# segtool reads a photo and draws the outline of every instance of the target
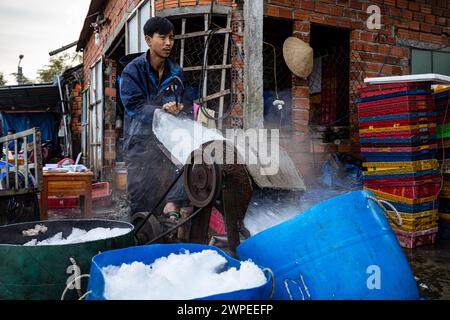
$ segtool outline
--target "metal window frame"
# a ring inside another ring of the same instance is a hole
[[[101,122],[102,121],[100,129],[101,134],[100,145],[101,155],[99,160],[100,162],[100,168],[98,168],[100,172],[101,177],[103,173],[104,151],[103,153],[104,145],[104,123],[103,125],[104,115],[103,111],[104,103],[104,85],[103,68],[104,62],[102,58],[98,58],[95,63],[91,65],[90,69],[91,73],[91,82],[89,86],[90,90],[94,88],[95,90],[95,101],[92,101],[91,96],[91,92],[89,94],[89,109],[88,107],[89,120],[88,118],[89,127],[87,135],[88,139],[88,143],[87,147],[89,154],[89,162],[92,163],[94,153],[92,149],[93,145],[93,130],[90,130],[91,124],[91,113],[95,111],[97,116],[97,109],[93,107],[98,107],[99,105],[102,110]],[[102,77],[101,81],[98,81],[97,76],[98,73],[97,66],[99,66]],[[101,82],[100,100],[98,94],[97,85]],[[98,170],[95,170],[96,179],[97,175]],[[94,80],[96,81],[92,81],[92,76],[94,75]]]
[[[154,17],[155,16],[154,1],[156,0],[142,0],[136,7],[128,16],[126,20],[125,27],[125,46],[126,54],[130,54],[130,45],[129,45],[131,38],[130,40],[129,33],[129,21],[135,17],[136,15],[137,21],[137,34],[138,36],[136,40],[139,43],[137,44],[138,52],[142,51],[140,38],[143,32],[142,33],[141,23],[140,18],[141,20],[140,10],[148,3],[150,3],[150,17]]]

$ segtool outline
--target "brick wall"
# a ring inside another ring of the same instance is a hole
[[[320,1],[304,0],[268,0],[265,9],[265,15],[272,17],[294,20],[294,26],[293,35],[309,43],[310,38],[311,24],[343,28],[351,30],[350,51],[351,49],[350,73],[358,72],[352,66],[357,58],[363,61],[363,69],[364,77],[370,77],[409,74],[410,52],[408,45],[416,45],[431,49],[435,46],[449,46],[450,22],[450,2],[441,0],[419,0],[415,1],[397,0],[324,0]],[[293,124],[293,133],[284,136],[283,145],[287,148],[298,168],[304,176],[307,183],[312,182],[315,176],[319,174],[321,165],[328,157],[329,153],[337,151],[359,154],[356,113],[350,120],[352,130],[351,145],[339,145],[323,144],[319,139],[315,139],[309,128],[309,89],[307,84],[304,80],[293,77],[293,108],[292,112]],[[367,8],[373,4],[377,5],[381,8],[382,22],[381,30],[370,31],[366,26],[366,22],[369,16],[366,12]],[[356,86],[350,82],[350,97],[354,100],[357,96]],[[362,76],[353,74],[350,79],[355,79]]]
[[[312,24],[343,28],[350,30],[350,43],[351,57],[350,66],[351,78],[396,75],[409,74],[410,53],[409,45],[431,48],[449,45],[450,23],[450,2],[445,0],[418,0],[414,1],[398,0],[266,0],[265,11],[266,16],[294,21],[293,35],[309,43]],[[286,134],[283,141],[308,184],[320,171],[320,166],[327,158],[330,152],[341,151],[359,153],[358,140],[356,128],[356,114],[349,121],[353,129],[350,145],[332,145],[322,143],[320,139],[314,139],[314,134],[310,131],[309,122],[310,116],[309,87],[305,80],[293,77],[292,132]],[[108,1],[104,13],[111,22],[101,30],[101,44],[95,47],[93,34],[89,39],[84,55],[84,71],[85,83],[89,83],[90,67],[100,56],[107,39],[127,10],[137,5],[139,0]],[[243,39],[242,34],[244,26],[241,9],[231,0],[219,0],[215,3],[233,6],[233,40],[243,48]],[[155,11],[181,6],[210,5],[211,0],[155,0]],[[367,29],[366,22],[369,16],[366,12],[367,6],[374,4],[381,8],[382,29],[373,31]],[[242,103],[245,98],[241,93],[234,97],[232,114],[229,125],[234,127],[242,125]],[[352,67],[356,58],[363,61],[363,74],[353,74],[358,71]],[[236,72],[243,72],[242,68],[233,52],[233,60]],[[356,86],[350,83],[350,96],[353,101],[357,94]],[[108,157],[114,157],[106,142],[105,158],[109,151]],[[234,86],[236,91],[242,90],[242,84],[235,81]],[[104,127],[109,131],[108,135],[112,134],[112,128]],[[105,133],[105,139],[110,138]]]
[[[93,32],[91,34],[85,48],[83,53],[84,71],[84,83],[89,85],[90,79],[90,68],[101,56],[107,42],[120,22],[123,16],[129,15],[132,11],[140,2],[140,0],[111,0],[106,3],[105,8],[103,12],[105,17],[110,21],[100,29],[100,44],[96,47]]]
[[[82,105],[82,88],[80,84],[76,83],[73,88],[71,92],[71,106],[72,110],[71,115],[71,127],[72,137],[77,138],[79,139],[81,135],[81,127]]]

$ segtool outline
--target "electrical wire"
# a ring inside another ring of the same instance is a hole
[[[277,66],[276,61],[277,57],[276,48],[273,44],[269,43],[270,42],[263,41],[263,43],[268,45],[272,47],[274,55],[274,60],[273,58],[274,65],[273,69],[274,73],[275,89],[275,93],[276,93],[277,100],[279,100],[278,87],[277,70]]]
[[[276,47],[272,44],[268,42],[264,41],[263,42],[263,43],[270,46],[273,50],[274,57],[273,60],[273,70],[274,74],[275,88],[276,100],[280,100],[279,95],[278,87],[277,68],[277,56]],[[281,129],[284,116],[283,118],[283,109],[280,110],[280,117],[279,126]]]

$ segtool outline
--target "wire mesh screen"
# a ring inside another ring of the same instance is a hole
[[[351,53],[343,47],[336,47],[324,52],[316,53],[316,57],[314,61],[314,69],[309,78],[310,91],[311,95],[311,124],[330,127],[335,126],[348,126],[352,115],[355,112],[358,89],[364,84],[364,65],[358,53]]]
[[[243,80],[243,74],[239,70],[239,65],[235,70],[230,66],[236,64],[236,59],[240,61],[239,50],[233,42],[229,33],[214,33],[215,30],[227,27],[215,25],[210,28],[214,31],[210,36],[203,35],[176,40],[172,54],[172,59],[182,66],[190,86],[192,87],[192,93],[195,100],[217,94],[221,93],[223,98],[217,97],[203,103],[207,108],[214,111],[214,117],[218,117],[222,99],[222,110],[223,114],[229,113],[233,103],[240,103],[240,98],[235,96],[234,92],[239,89],[237,85],[232,83]],[[222,94],[229,89],[230,94]],[[188,18],[185,25],[189,24],[190,19]],[[207,52],[206,57],[205,61],[205,52]]]

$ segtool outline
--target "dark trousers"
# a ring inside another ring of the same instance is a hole
[[[166,155],[161,150],[157,144],[154,136],[141,136],[132,139],[132,143],[125,147],[124,157],[127,168],[127,191],[132,215],[138,212],[148,212],[153,209],[176,178],[177,174],[176,167]],[[166,198],[164,204],[167,202],[174,202],[181,206],[187,205],[187,198],[184,189],[183,177],[181,177]]]

